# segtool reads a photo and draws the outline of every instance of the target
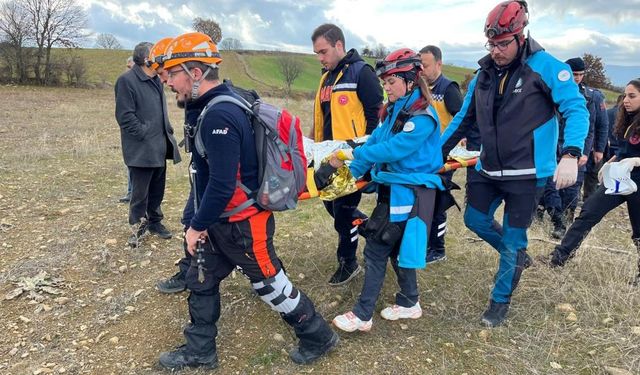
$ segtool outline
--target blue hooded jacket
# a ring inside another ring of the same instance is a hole
[[[354,159],[349,167],[355,178],[361,177],[370,169],[373,182],[390,186],[390,222],[408,221],[416,197],[411,185],[444,190],[443,184],[438,172],[442,165],[442,156],[440,148],[440,127],[435,110],[430,105],[425,111],[417,111],[406,122],[402,130],[395,134],[391,131],[400,111],[409,109],[420,97],[420,91],[416,89],[389,106],[387,118],[377,127],[364,145],[356,148],[353,153]],[[416,226],[408,222],[403,236],[399,259],[400,266],[407,268],[420,268],[424,267],[428,235],[426,225],[423,232],[420,225]],[[410,249],[406,244],[411,243]],[[421,233],[414,233],[417,229]]]

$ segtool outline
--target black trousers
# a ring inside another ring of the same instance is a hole
[[[559,252],[562,258],[566,259],[570,256],[577,250],[592,228],[601,221],[604,216],[613,209],[626,202],[632,229],[632,239],[636,240],[640,240],[640,192],[636,191],[635,193],[628,195],[609,195],[605,194],[606,188],[601,186],[585,201],[579,216],[571,226],[565,235],[560,245],[556,247],[556,251]]]
[[[187,287],[191,292],[188,298],[188,304],[191,321],[184,330],[188,352],[196,354],[209,354],[216,351],[217,322],[220,316],[221,308],[219,285],[237,266],[253,284],[273,277],[283,268],[275,252],[273,241],[275,223],[272,212],[264,211],[242,221],[231,223],[216,223],[208,228],[209,238],[204,247],[204,280],[200,283],[198,275],[197,255],[193,257],[185,279]],[[306,348],[321,347],[332,338],[333,332],[307,296],[294,287],[295,291],[300,294],[300,303],[291,313],[281,315],[282,319],[292,327],[300,341],[300,346]]]
[[[166,179],[166,166],[155,168],[129,167],[131,182],[132,180],[132,190],[129,211],[129,224],[133,225],[140,222],[142,218],[148,219],[149,224],[159,223],[163,218],[163,214],[161,210],[161,205],[164,195]]]
[[[358,235],[357,226],[353,226],[353,221],[358,215],[358,210],[357,208],[363,194],[359,191],[331,201],[324,201],[325,208],[334,219],[334,228],[338,234],[339,240],[337,250],[337,257],[339,262],[343,262],[347,264],[353,264],[356,260],[356,253],[358,245]]]

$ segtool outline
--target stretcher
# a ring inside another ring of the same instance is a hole
[[[461,168],[475,166],[477,162],[477,157],[469,159],[461,159],[463,158],[449,159],[437,173],[444,173]],[[310,167],[307,172],[307,190],[300,194],[298,200],[305,200],[314,198],[319,196],[319,192],[316,187],[313,176],[314,172],[313,167]],[[367,186],[369,182],[364,180],[360,180],[356,181],[357,190],[362,190]]]

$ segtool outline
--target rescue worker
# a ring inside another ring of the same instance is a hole
[[[377,184],[377,205],[370,217],[364,230],[367,238],[364,253],[366,265],[365,279],[358,301],[350,312],[334,317],[333,325],[347,332],[371,330],[372,316],[384,281],[387,264],[390,260],[397,277],[400,290],[396,295],[396,303],[382,310],[380,314],[386,320],[417,319],[422,315],[416,277],[416,268],[424,268],[436,192],[445,188],[438,172],[442,164],[439,141],[440,127],[432,105],[428,85],[421,74],[422,67],[419,56],[407,47],[389,54],[376,68],[376,72],[382,81],[389,100],[381,112],[381,123],[364,145],[354,149],[352,155],[354,160],[348,166],[354,177],[358,178],[371,171],[372,180]],[[341,167],[341,162],[335,155],[330,162],[335,167]]]
[[[221,314],[219,285],[236,267],[240,268],[259,297],[281,316],[294,330],[300,342],[289,354],[294,362],[304,364],[312,362],[336,346],[339,339],[315,308],[310,299],[301,291],[294,287],[284,271],[273,246],[275,224],[272,212],[263,210],[256,205],[244,205],[248,197],[242,186],[254,191],[258,186],[258,160],[252,126],[245,112],[233,103],[223,102],[212,105],[203,116],[199,131],[206,154],[206,159],[197,152],[192,152],[192,164],[195,174],[190,195],[196,199],[184,211],[193,213],[185,237],[188,252],[193,256],[197,248],[201,251],[192,260],[186,275],[186,285],[190,292],[188,299],[190,322],[184,330],[186,344],[172,351],[161,354],[159,361],[162,367],[174,370],[186,367],[217,367],[218,361],[215,341],[217,334],[216,324]],[[217,47],[207,35],[200,33],[188,33],[175,38],[166,50],[164,64],[168,77],[168,84],[175,93],[178,101],[186,104],[188,121],[199,114],[212,99],[221,95],[235,95],[219,78],[219,65],[222,61]]]
[[[494,327],[504,324],[513,294],[523,270],[530,265],[531,260],[527,253],[527,231],[537,204],[537,194],[542,188],[547,177],[553,175],[558,189],[573,185],[577,177],[578,159],[581,155],[588,128],[588,115],[584,98],[579,92],[568,66],[551,56],[533,38],[524,36],[524,29],[528,22],[527,2],[510,0],[500,3],[489,13],[484,26],[488,54],[479,61],[480,68],[471,82],[461,110],[454,118],[442,135],[443,155],[447,154],[472,127],[478,126],[482,151],[476,169],[480,172],[468,180],[466,209],[464,216],[465,225],[499,252],[500,261],[489,305],[480,319],[485,326]],[[556,145],[559,133],[556,108],[566,120],[560,163],[556,164]],[[504,202],[504,213],[501,233],[493,224],[495,211]]]
[[[314,121],[310,136],[316,142],[327,140],[349,140],[372,133],[378,124],[378,114],[383,99],[381,87],[372,67],[363,60],[354,48],[346,52],[344,34],[338,26],[331,24],[323,24],[315,29],[312,35],[313,49],[323,67],[322,74],[314,105]],[[357,208],[361,198],[361,191],[334,200],[324,202],[325,208],[334,219],[334,228],[338,234],[338,244],[336,252],[338,261],[338,266],[328,283],[333,286],[343,285],[353,279],[363,269],[357,262],[356,252],[358,245],[358,237],[357,226],[353,224],[354,220],[364,216]]]
[[[428,83],[433,101],[432,104],[437,113],[442,133],[452,119],[458,112],[462,105],[462,97],[459,86],[456,82],[449,79],[442,73],[442,53],[439,47],[431,45],[423,47],[420,51],[420,56],[423,67],[422,73]],[[447,219],[446,210],[434,215],[432,226],[430,233],[429,248],[427,252],[427,263],[434,263],[439,261],[446,260],[445,247],[445,235],[447,231]],[[445,184],[450,184],[454,171],[450,171],[440,175],[444,178]]]

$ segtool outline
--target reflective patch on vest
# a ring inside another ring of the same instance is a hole
[[[348,101],[348,97],[345,95],[340,95],[338,99],[338,103],[341,105],[347,105],[349,100]]]
[[[572,74],[568,71],[567,70],[563,70],[558,73],[558,76],[557,76],[560,81],[565,82],[572,78]]]
[[[406,123],[405,124],[403,128],[403,132],[408,132],[406,133],[412,132],[415,128],[415,124],[412,122],[410,121]]]

